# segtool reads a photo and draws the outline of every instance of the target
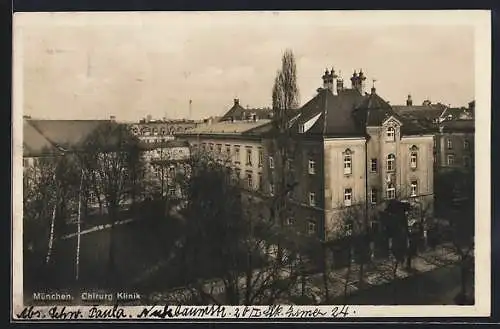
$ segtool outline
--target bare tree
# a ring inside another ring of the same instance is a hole
[[[190,160],[190,175],[186,178],[187,206],[183,214],[185,218],[184,238],[179,250],[181,270],[185,279],[184,284],[190,287],[193,295],[198,297],[198,303],[258,304],[269,304],[288,296],[299,278],[298,262],[299,238],[291,238],[290,233],[286,232],[269,217],[269,201],[241,188],[240,180],[232,174],[231,169],[226,167],[210,154],[198,153]],[[272,250],[275,245],[282,245],[281,260]]]
[[[68,224],[74,212],[76,204],[75,197],[78,192],[78,171],[74,157],[70,154],[54,154],[45,149],[45,156],[34,159],[34,165],[25,169],[23,176],[24,187],[23,210],[24,208],[23,222],[24,238],[27,252],[32,251],[35,260],[43,249],[41,244],[45,243],[44,263],[50,267],[54,262],[54,251],[58,242],[58,238],[63,232],[64,226]],[[25,260],[30,264],[30,257]],[[51,275],[49,274],[45,279],[50,279]]]
[[[101,125],[94,130],[87,138],[80,156],[82,166],[92,179],[98,193],[102,194],[108,213],[110,224],[110,243],[108,261],[108,279],[112,285],[117,284],[116,280],[118,279],[114,261],[114,231],[115,223],[119,218],[119,212],[124,203],[134,198],[137,190],[137,184],[140,180],[143,172],[139,145],[136,137],[132,135],[126,127],[117,123],[110,122]]]
[[[461,291],[456,302],[460,304],[467,303],[468,298],[467,289],[467,282],[473,269],[474,230],[474,216],[475,204],[474,181],[474,171],[463,171],[453,170],[440,174],[436,181],[436,199],[442,214],[446,220],[451,238],[454,252],[459,258],[459,262],[461,273]]]

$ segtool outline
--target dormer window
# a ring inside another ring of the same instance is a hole
[[[388,141],[393,142],[395,139],[395,131],[394,127],[388,127],[386,133],[386,141]]]
[[[299,133],[304,133],[304,124],[299,124]]]

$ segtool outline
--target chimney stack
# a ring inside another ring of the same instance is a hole
[[[239,105],[239,100],[240,99],[236,98],[234,100],[234,105]]]
[[[362,95],[364,95],[365,83],[366,78],[362,70],[360,70],[359,75],[355,70],[351,78],[351,81],[352,89],[356,89]]]
[[[408,106],[412,106],[412,98],[410,94],[409,94],[406,101],[406,105]]]
[[[341,73],[339,70],[339,75],[336,81],[336,86],[337,94],[339,94],[343,89],[343,78],[341,77]]]
[[[110,116],[110,121],[115,121],[116,119],[117,118],[113,115]]]

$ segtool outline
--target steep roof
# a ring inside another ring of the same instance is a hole
[[[401,115],[410,116],[420,120],[430,120],[431,122],[435,119],[438,119],[446,108],[446,106],[439,104],[432,104],[428,105],[418,105],[414,106],[414,105],[409,106],[403,105],[397,105],[391,106],[397,113]]]
[[[444,110],[442,114],[442,118],[445,120],[451,120],[468,119],[472,118],[472,112],[468,109],[464,107],[460,108],[448,108]]]
[[[85,140],[96,128],[105,123],[112,122],[109,120],[29,120],[31,125],[42,135],[55,146],[69,146],[73,147],[81,145]]]
[[[246,120],[250,114],[255,114],[260,119],[271,119],[272,115],[271,109],[259,108],[244,108],[239,104],[239,100],[235,99],[233,106],[224,114],[220,120],[221,121],[242,120]]]
[[[394,111],[390,105],[377,94],[376,95],[375,89],[372,89],[372,93],[365,96],[364,101],[355,109],[354,114],[358,119],[358,121],[361,125],[372,126],[378,126],[382,125],[384,121],[391,117],[393,117],[402,122],[404,120]]]
[[[363,101],[363,96],[356,90],[348,89],[340,91],[338,95],[334,95],[329,89],[320,89],[318,94],[300,108],[300,117],[292,124],[291,129],[298,132],[298,127],[319,115],[317,119],[311,127],[304,133],[307,135],[350,136],[356,135],[362,136],[364,133],[357,124],[353,116],[353,110]]]
[[[32,120],[24,119],[23,124],[23,156],[28,157],[33,157],[42,155],[47,154],[53,154],[61,152],[42,134],[29,122]]]

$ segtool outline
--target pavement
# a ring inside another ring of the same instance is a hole
[[[442,244],[433,249],[430,249],[414,257],[412,261],[412,268],[409,270],[402,265],[398,265],[396,276],[394,278],[394,262],[390,259],[375,261],[370,265],[364,265],[364,281],[363,285],[358,284],[360,267],[356,264],[352,264],[351,269],[345,268],[332,271],[328,274],[328,283],[331,300],[336,300],[344,299],[345,290],[347,290],[347,296],[357,296],[361,293],[369,293],[375,287],[386,287],[382,290],[388,290],[387,286],[391,286],[394,281],[409,281],[407,279],[412,279],[417,278],[423,274],[431,274],[437,271],[445,273],[449,270],[442,270],[451,267],[458,268],[457,263],[459,260],[458,256],[454,253],[451,244]],[[313,299],[319,304],[324,297],[324,287],[323,276],[322,273],[311,275],[307,278],[307,289],[311,294]],[[154,299],[157,300],[179,300],[179,295],[188,295],[189,291],[185,288],[180,288],[168,292],[156,293]],[[224,294],[224,285],[216,280],[206,282],[205,291],[216,291],[219,296]],[[455,279],[453,288],[448,287],[446,292],[442,292],[442,294],[450,293],[454,296],[458,293],[460,285],[459,277]],[[299,282],[292,290],[295,296],[302,290]],[[410,288],[415,289],[415,282],[405,288],[405,291]],[[441,275],[438,279],[450,282],[448,278]],[[245,281],[243,277],[239,280],[241,286]],[[386,297],[390,295],[385,291]]]

